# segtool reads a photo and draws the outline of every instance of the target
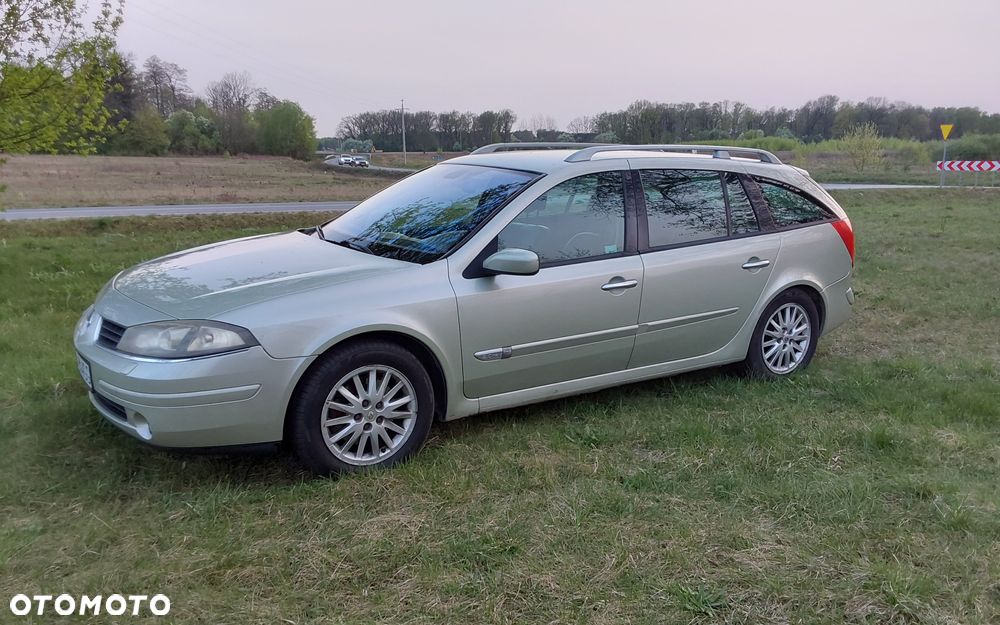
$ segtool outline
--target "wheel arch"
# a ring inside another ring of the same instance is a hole
[[[826,304],[821,290],[816,284],[804,281],[788,284],[779,290],[776,290],[764,303],[760,309],[762,314],[771,304],[776,299],[791,290],[798,290],[803,292],[815,305],[819,319],[819,331],[816,336],[821,335],[824,327],[826,316]]]
[[[434,394],[434,420],[443,420],[448,413],[448,382],[439,358],[425,342],[410,334],[396,330],[378,329],[364,331],[344,337],[329,345],[300,373],[286,404],[283,420],[283,438],[287,440],[290,421],[289,417],[294,403],[299,394],[300,387],[309,375],[330,352],[348,345],[369,340],[381,340],[399,345],[415,356],[427,372],[431,380]]]

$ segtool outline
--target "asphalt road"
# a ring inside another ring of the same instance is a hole
[[[237,204],[163,205],[96,207],[20,209],[11,209],[0,213],[0,219],[5,221],[135,216],[246,213],[304,212],[344,212],[356,206],[358,202],[348,201],[334,202],[251,203]],[[839,183],[830,183],[822,185],[829,190],[866,190],[889,189],[937,189],[937,185],[906,185]]]
[[[13,221],[25,220],[66,219],[133,216],[251,213],[302,212],[344,212],[355,206],[359,202],[347,201],[334,202],[249,203],[237,204],[165,205],[95,207],[62,208],[12,209],[0,213],[0,220]]]

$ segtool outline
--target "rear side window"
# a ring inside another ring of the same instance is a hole
[[[725,197],[719,172],[684,170],[641,170],[640,175],[646,205],[650,248],[694,242],[702,240],[728,236]]]
[[[776,226],[781,227],[824,221],[832,217],[828,210],[793,188],[777,182],[755,178],[769,207]]]
[[[726,189],[730,207],[730,218],[731,234],[736,235],[758,232],[760,230],[757,218],[750,201],[736,173],[726,173],[725,177]]]

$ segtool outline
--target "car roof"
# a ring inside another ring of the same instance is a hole
[[[634,150],[622,149],[617,145],[614,151],[595,151],[586,162],[601,161],[634,161],[645,159],[671,159],[671,167],[745,172],[750,174],[779,180],[801,186],[803,176],[808,176],[808,172],[786,164],[762,161],[757,159],[737,156],[718,158],[710,154],[645,150],[638,146]],[[547,174],[578,166],[578,162],[567,162],[568,158],[578,153],[579,149],[544,149],[515,149],[482,153],[476,153],[447,160],[442,163],[498,167]],[[628,164],[622,162],[622,167],[628,168]],[[731,150],[735,152],[740,149],[735,147]]]
[[[453,158],[442,162],[452,164],[462,164],[488,166],[528,171],[547,174],[570,165],[564,160],[577,150],[547,149],[538,150],[515,150],[482,154],[474,154]]]

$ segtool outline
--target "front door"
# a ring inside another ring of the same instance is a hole
[[[627,366],[634,345],[643,275],[641,258],[625,249],[625,207],[622,171],[584,175],[558,184],[534,201],[504,229],[493,243],[496,249],[516,248],[533,250],[540,258],[540,272],[531,276],[502,275],[452,279],[458,302],[466,396],[477,398],[621,370]]]

